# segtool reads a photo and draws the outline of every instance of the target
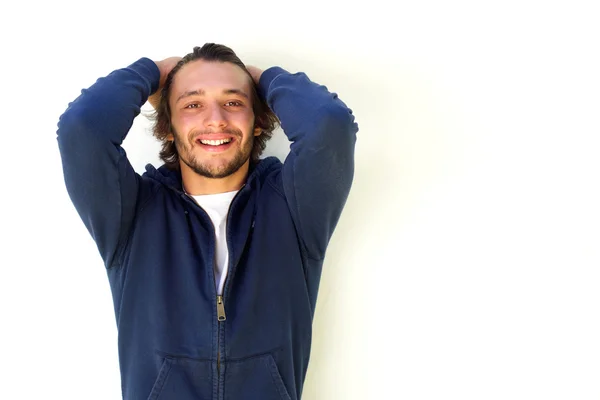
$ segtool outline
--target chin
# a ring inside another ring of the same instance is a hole
[[[215,179],[220,179],[225,178],[237,172],[243,165],[238,166],[230,161],[228,162],[210,162],[201,164],[201,167],[195,169],[197,173],[204,176]]]

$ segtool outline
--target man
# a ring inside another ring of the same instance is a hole
[[[156,62],[144,58],[99,80],[67,107],[58,124],[58,139],[66,185],[74,205],[96,243],[107,269],[117,321],[123,399],[190,399],[300,399],[310,353],[312,321],[326,248],[343,208],[351,186],[357,125],[350,109],[325,87],[311,82],[304,73],[292,74],[276,66],[263,71],[255,67],[246,67],[229,47],[208,43],[182,58],[171,58]],[[121,144],[148,97],[157,110],[154,134],[163,141],[161,157],[165,164],[156,169],[149,164],[142,176],[133,171]],[[283,164],[276,157],[258,158],[277,120],[292,143],[290,152]]]

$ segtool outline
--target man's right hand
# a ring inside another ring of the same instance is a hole
[[[153,107],[157,109],[160,101],[160,97],[161,91],[166,81],[167,76],[170,72],[183,57],[170,57],[160,61],[155,61],[155,63],[159,69],[160,73],[160,77],[159,88],[155,93],[150,96],[148,100]]]

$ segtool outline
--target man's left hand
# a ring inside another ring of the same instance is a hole
[[[260,78],[263,72],[262,70],[254,66],[247,65],[246,67],[252,78],[255,84],[258,85],[259,83]]]

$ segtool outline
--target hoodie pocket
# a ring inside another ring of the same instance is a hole
[[[292,400],[286,388],[274,359],[270,354],[239,361],[229,361],[226,365],[224,387],[224,400]]]
[[[180,358],[168,358],[163,358],[163,362],[150,394],[147,400],[189,400],[208,399],[212,398],[212,375],[211,362]]]

